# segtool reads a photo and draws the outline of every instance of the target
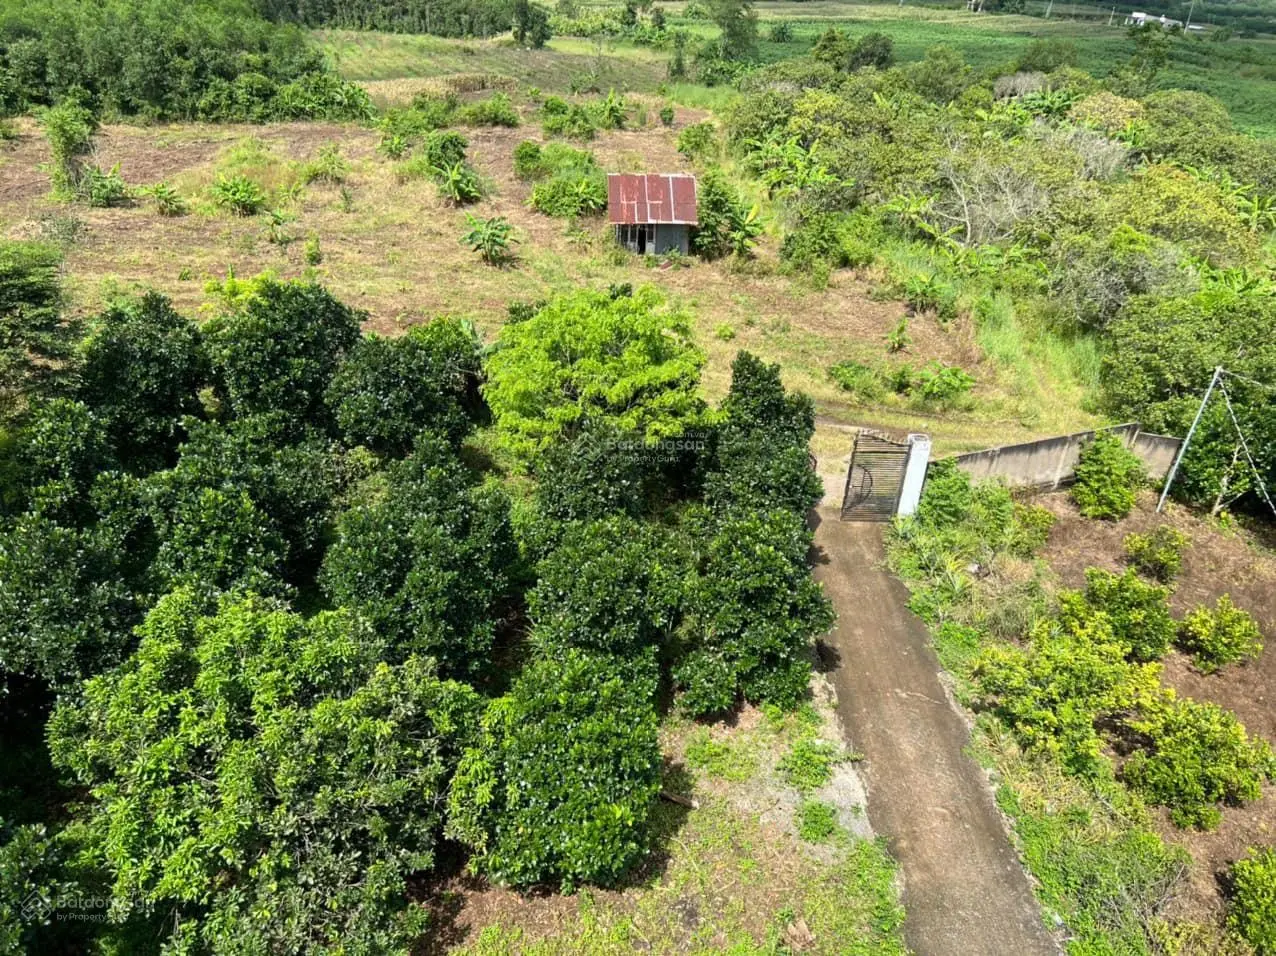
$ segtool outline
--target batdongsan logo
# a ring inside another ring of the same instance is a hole
[[[32,891],[22,903],[21,914],[24,920],[28,922],[44,922],[53,910],[52,902],[47,898],[37,891]]]
[[[707,435],[689,431],[677,437],[646,439],[638,437],[607,439],[606,446],[614,453],[622,453],[640,462],[659,464],[670,463],[686,456],[705,452],[708,447]]]
[[[106,921],[111,901],[105,897],[85,896],[66,894],[51,898],[37,891],[32,891],[23,901],[20,914],[27,923],[46,923],[52,920],[65,921]]]

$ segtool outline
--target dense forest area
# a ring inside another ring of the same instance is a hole
[[[482,0],[476,3],[465,0],[409,0],[391,5],[378,0],[258,0],[258,7],[264,15],[275,21],[300,23],[310,26],[325,26],[413,33],[426,33],[448,37],[489,37],[507,32],[514,18],[515,0]]]

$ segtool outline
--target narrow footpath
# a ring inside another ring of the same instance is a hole
[[[875,831],[885,836],[904,876],[905,939],[917,956],[1053,956],[1061,951],[1044,927],[1030,884],[1011,846],[982,769],[963,752],[969,741],[968,726],[946,696],[939,678],[940,667],[923,622],[907,610],[908,590],[884,568],[883,525],[841,522],[834,508],[821,508],[815,536],[816,574],[836,607],[839,621],[829,641],[838,658],[833,674],[841,719],[854,748],[866,756],[861,771],[868,789],[868,817]]]

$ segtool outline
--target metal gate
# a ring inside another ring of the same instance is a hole
[[[897,512],[909,456],[909,444],[895,442],[883,436],[862,430],[857,435],[851,457],[841,514],[842,520],[888,522]]]

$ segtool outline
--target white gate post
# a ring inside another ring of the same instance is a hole
[[[931,440],[927,434],[908,434],[908,456],[897,509],[898,515],[912,515],[916,510],[921,496],[930,454]]]

